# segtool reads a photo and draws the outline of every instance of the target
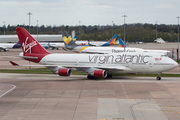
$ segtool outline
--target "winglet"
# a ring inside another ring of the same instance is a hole
[[[12,61],[8,61],[14,66],[20,66],[18,64]]]

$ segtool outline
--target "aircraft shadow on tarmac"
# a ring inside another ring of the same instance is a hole
[[[102,79],[87,79],[86,76],[82,76],[80,77],[75,75],[72,77],[58,77],[60,76],[53,78],[51,77],[53,76],[49,77],[49,80],[46,76],[46,79],[41,78],[41,77],[34,79],[25,78],[17,80],[17,82],[63,82],[78,81],[95,81],[102,82],[100,81],[106,82],[104,81],[109,81],[113,80],[115,83],[115,81],[119,82],[123,81],[124,83],[124,81],[131,82],[135,82],[137,81],[142,82],[140,81],[145,82],[152,81],[150,82],[158,81],[155,78],[157,77],[142,77],[126,76],[113,76],[112,78]]]

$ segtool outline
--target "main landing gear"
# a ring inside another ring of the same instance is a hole
[[[94,77],[95,76],[89,75],[86,77],[89,79],[98,79]]]
[[[161,73],[158,73],[158,75],[156,79],[159,80],[161,80]]]

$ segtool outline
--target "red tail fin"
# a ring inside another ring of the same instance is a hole
[[[16,31],[19,38],[20,44],[21,42],[22,49],[24,53],[29,53],[29,54],[33,53],[38,54],[48,54],[50,53],[46,51],[33,37],[22,27],[16,27]]]

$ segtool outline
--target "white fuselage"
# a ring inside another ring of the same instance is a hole
[[[0,43],[0,48],[2,46],[8,49],[14,48],[12,47],[16,44],[14,43]]]
[[[122,52],[124,53],[112,54],[51,54],[47,55],[41,59],[40,64],[49,65],[55,65],[63,67],[76,68],[83,71],[88,72],[92,72],[87,70],[91,68],[103,69],[107,71],[109,73],[160,73],[174,68],[178,66],[176,62],[165,55],[161,53],[155,53],[129,52]]]
[[[90,44],[96,46],[100,46],[108,42],[96,41],[88,41],[90,42],[86,41],[76,41],[76,45],[77,44],[82,46]]]
[[[53,47],[64,47],[64,43],[49,43],[45,42],[43,43],[44,42],[40,43],[40,45],[46,48]]]
[[[8,51],[8,50],[13,48],[15,44],[16,43],[0,43],[0,50]]]
[[[65,47],[64,42],[60,43],[49,43],[45,42],[43,43],[44,42],[40,43],[41,45],[42,46],[46,48],[49,47],[53,47],[64,48]],[[76,41],[76,44],[81,46],[88,45],[88,41]],[[103,44],[107,42],[90,42],[90,44],[97,46],[101,46]]]
[[[83,50],[82,46],[78,46],[76,47],[72,50],[72,51],[80,53],[103,53],[101,54],[106,53],[110,53],[108,54],[115,53],[121,53],[125,51],[126,52],[154,52],[167,54],[165,53],[169,52],[171,51],[163,50],[152,50],[137,48],[125,48],[125,49],[121,47],[91,47],[93,46],[87,47],[89,46],[84,47],[84,48]]]

